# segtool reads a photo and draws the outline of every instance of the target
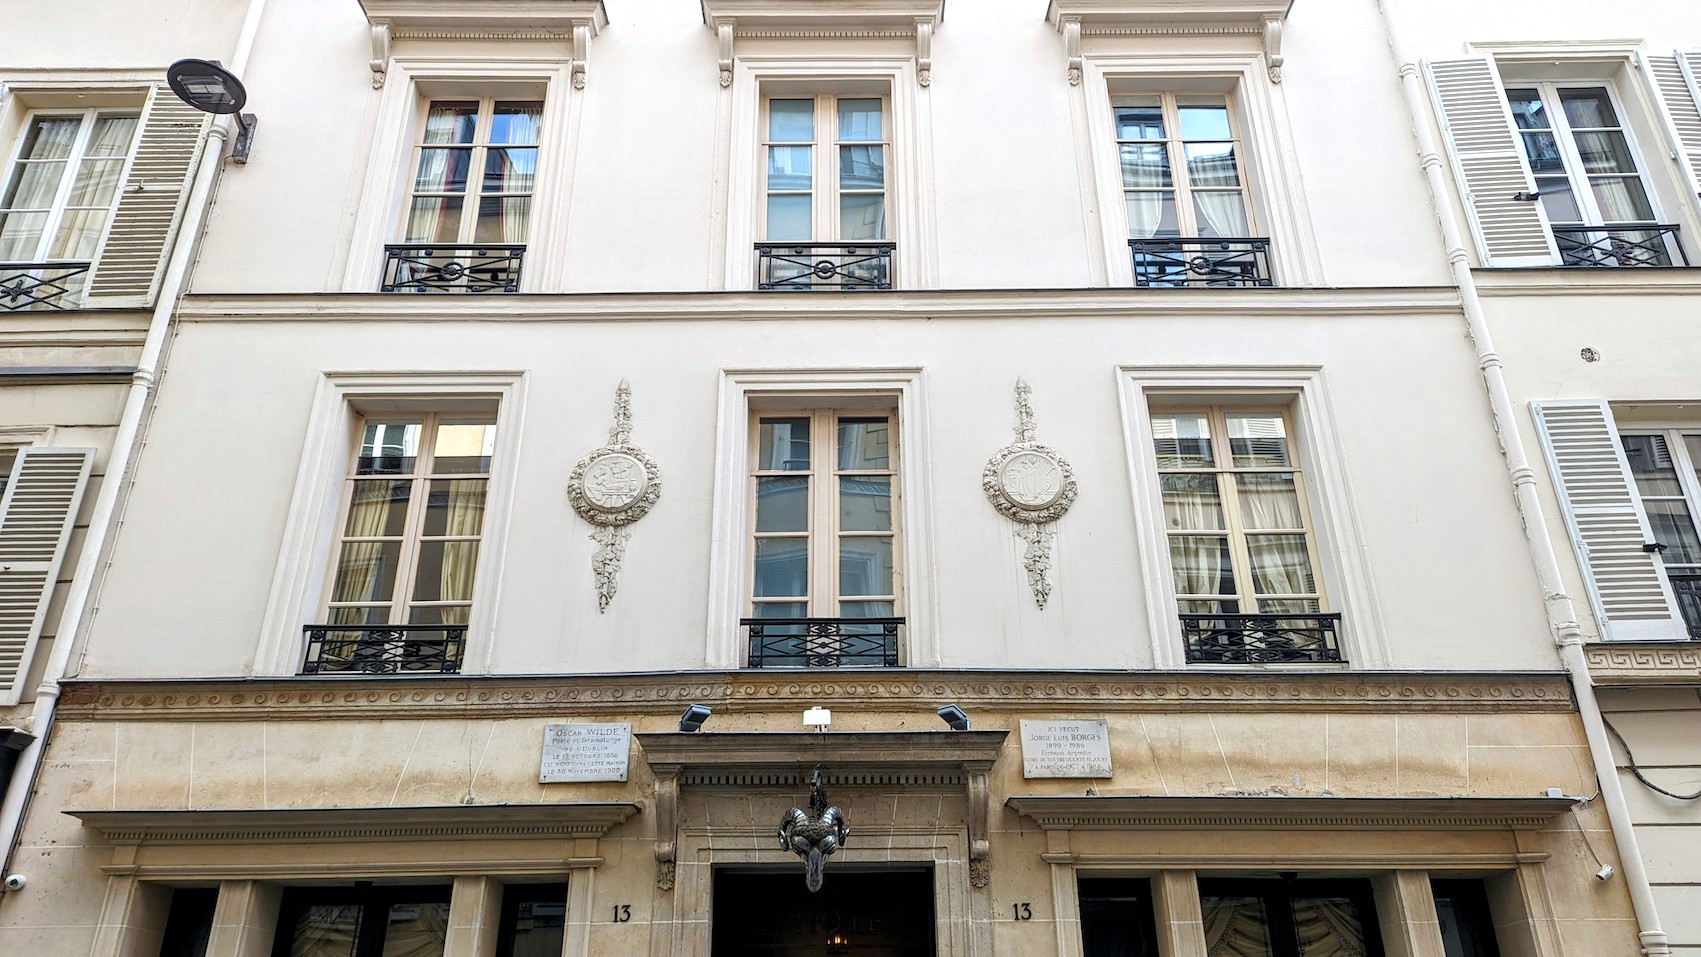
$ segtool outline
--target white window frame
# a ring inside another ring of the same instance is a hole
[[[494,651],[492,642],[515,487],[527,381],[526,372],[492,371],[488,372],[324,373],[315,395],[256,655],[255,674],[283,677],[299,673],[305,646],[303,627],[320,622],[325,609],[345,505],[347,478],[356,442],[351,439],[358,424],[375,411],[399,408],[411,411],[464,408],[472,399],[496,402],[496,433],[462,669],[462,674],[488,674]]]
[[[746,667],[746,648],[739,619],[749,617],[753,509],[750,505],[753,411],[808,403],[827,408],[844,401],[872,398],[890,399],[903,449],[898,457],[897,548],[895,571],[904,578],[896,587],[905,624],[900,655],[908,668],[939,667],[932,579],[933,536],[926,502],[931,500],[930,462],[926,446],[926,407],[921,369],[861,369],[857,370],[723,370],[719,389],[712,541],[739,545],[711,550],[705,663],[708,668],[739,669]]]
[[[1344,665],[1230,665],[1235,670],[1334,667],[1387,668],[1390,660],[1364,554],[1360,525],[1348,496],[1345,461],[1341,458],[1330,398],[1320,366],[1177,367],[1173,366],[1121,366],[1116,370],[1135,519],[1135,535],[1148,614],[1154,664],[1158,669],[1209,668],[1214,666],[1186,663],[1181,637],[1179,602],[1174,593],[1167,531],[1150,420],[1152,406],[1244,404],[1249,407],[1286,409],[1292,430],[1293,457],[1304,482],[1304,499],[1309,511],[1313,560],[1321,572],[1319,587],[1327,611],[1342,613],[1344,625],[1340,635]]]
[[[1604,89],[1619,121],[1617,129],[1624,135],[1636,172],[1632,175],[1641,182],[1653,217],[1646,225],[1662,223],[1661,204],[1624,102],[1614,81],[1587,78],[1560,80],[1508,80],[1502,75],[1502,86],[1510,104],[1511,91],[1515,89],[1536,89],[1549,117],[1549,132],[1553,133],[1565,167],[1565,174],[1585,226],[1602,226],[1607,225],[1599,210],[1568,118],[1565,114],[1560,98],[1562,91],[1580,89]],[[1531,166],[1522,133],[1514,119],[1513,134],[1519,141],[1519,149],[1526,171],[1535,182],[1538,175]],[[1554,224],[1550,215],[1548,219],[1550,230]]]
[[[498,61],[441,60],[393,56],[377,110],[365,177],[352,184],[345,203],[357,212],[342,252],[346,259],[342,266],[341,292],[374,292],[380,290],[384,246],[401,234],[414,179],[419,129],[430,101],[462,96],[467,99],[506,98],[508,90],[534,86],[540,91],[513,97],[543,100],[537,165],[520,292],[559,290],[566,284],[565,241],[568,231],[572,182],[577,162],[577,122],[584,93],[570,82],[571,63],[558,57],[531,54]]]
[[[723,290],[755,289],[755,244],[765,235],[766,103],[769,98],[828,94],[855,97],[878,87],[887,104],[886,154],[886,241],[894,244],[892,275],[905,290],[938,287],[938,262],[933,194],[933,157],[930,102],[926,88],[918,84],[914,56],[882,56],[827,58],[740,55],[733,63],[733,83],[721,93],[731,103],[717,115],[716,209],[725,226],[711,225],[711,277],[719,275]]]
[[[406,192],[393,235],[396,243],[407,243],[406,235],[412,200],[421,196],[446,197],[456,194],[417,190],[417,177],[423,153],[426,149],[461,148],[468,152],[467,188],[459,194],[463,202],[454,244],[474,245],[481,202],[486,199],[524,196],[535,201],[537,178],[534,173],[533,190],[526,192],[486,192],[483,181],[488,156],[493,147],[542,148],[520,143],[491,144],[495,103],[522,100],[520,96],[480,95],[474,90],[464,97],[446,96],[422,98],[412,129],[413,137],[409,175],[405,184]],[[423,139],[432,102],[477,102],[473,141],[468,144],[428,144]],[[532,205],[527,224],[527,239],[518,244],[526,245],[531,235],[531,228],[537,221],[537,207]],[[502,241],[492,241],[492,245],[502,245]],[[429,240],[417,241],[425,245]]]
[[[141,137],[141,107],[96,106],[83,109],[31,109],[23,115],[14,134],[4,170],[0,172],[0,192],[8,187],[21,156],[25,137],[32,123],[39,118],[79,117],[80,125],[71,151],[64,160],[66,169],[49,209],[37,247],[33,254],[13,261],[42,263],[57,261],[79,262],[83,260],[48,260],[45,255],[63,221],[80,162],[84,159],[96,118],[102,115],[133,117],[138,121],[125,155],[121,162],[116,185],[107,212],[106,222],[88,262],[97,262],[135,156],[137,139]]]
[[[1124,197],[1131,193],[1171,191],[1174,196],[1179,239],[1196,239],[1201,235],[1193,200],[1194,190],[1185,154],[1185,145],[1189,142],[1223,142],[1219,140],[1186,140],[1181,133],[1177,98],[1189,92],[1172,90],[1135,93],[1112,93],[1110,102],[1113,112],[1113,133],[1120,163],[1120,147],[1124,145],[1162,145],[1166,152],[1173,185],[1166,187],[1123,187]],[[1233,91],[1198,95],[1223,96],[1240,185],[1232,190],[1220,187],[1205,187],[1206,192],[1238,192],[1248,226],[1244,237],[1260,236],[1263,218],[1245,173],[1247,157],[1243,124],[1238,115],[1237,98]],[[1125,96],[1158,96],[1166,135],[1162,140],[1123,140],[1117,134],[1114,125],[1115,100]],[[1123,204],[1123,223],[1127,225],[1126,203]],[[1154,236],[1152,240],[1161,240],[1168,237]]]
[[[840,145],[877,145],[882,147],[882,158],[888,165],[892,154],[890,94],[821,93],[775,94],[762,97],[761,125],[764,151],[771,146],[809,146],[812,150],[811,190],[812,238],[804,240],[774,240],[767,234],[767,198],[777,191],[769,191],[767,179],[768,162],[762,164],[762,223],[759,231],[765,242],[822,242],[871,243],[888,241],[886,236],[860,240],[844,239],[840,212],[840,196],[879,193],[882,197],[886,233],[891,229],[890,205],[892,197],[888,182],[882,190],[841,190]],[[837,103],[844,99],[877,99],[881,102],[882,136],[881,140],[847,141],[840,139]],[[812,100],[814,139],[808,143],[770,139],[770,103],[775,100],[805,100]],[[782,190],[777,193],[803,195],[802,190]]]
[[[1269,81],[1261,51],[1204,54],[1083,56],[1083,81],[1070,89],[1085,102],[1079,108],[1085,119],[1085,149],[1091,157],[1092,196],[1083,198],[1101,236],[1092,265],[1095,279],[1114,287],[1133,287],[1134,281],[1112,100],[1124,87],[1173,92],[1210,85],[1228,91],[1232,124],[1240,150],[1240,173],[1249,222],[1270,237],[1270,263],[1277,286],[1322,286],[1325,280],[1296,157],[1282,87]]]
[[[1691,454],[1683,439],[1684,435],[1701,436],[1701,422],[1642,422],[1633,420],[1621,423],[1615,421],[1616,431],[1622,449],[1622,438],[1629,436],[1661,436],[1665,441],[1673,462],[1682,496],[1697,533],[1701,535],[1701,476],[1697,475],[1696,468],[1701,466],[1701,459]],[[1637,508],[1650,527],[1650,542],[1655,540],[1643,495],[1631,476],[1627,483]],[[1671,587],[1671,576],[1679,569],[1667,563],[1662,552],[1656,565],[1660,575],[1665,578],[1667,586]],[[1674,618],[1687,625],[1673,587],[1671,610]],[[1701,565],[1680,567],[1688,574],[1701,574]]]

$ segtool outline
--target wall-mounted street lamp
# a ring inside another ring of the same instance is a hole
[[[240,112],[246,101],[246,91],[239,79],[216,62],[191,58],[176,61],[167,68],[166,78],[173,92],[184,102],[201,111],[218,115],[235,114],[238,130],[232,145],[231,159],[240,165],[247,162],[257,121],[255,114]]]
[[[679,732],[697,732],[711,715],[713,710],[709,707],[698,704],[691,704],[682,715],[679,721],[678,728]]]
[[[971,722],[969,718],[963,710],[955,704],[949,704],[937,709],[937,715],[954,731],[965,731],[970,730]]]

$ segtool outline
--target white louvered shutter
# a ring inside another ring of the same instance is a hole
[[[1689,204],[1693,209],[1701,192],[1701,86],[1696,85],[1701,73],[1701,53],[1694,52],[1686,53],[1680,52],[1672,56],[1650,56],[1645,58],[1647,77],[1651,83],[1664,125],[1678,164],[1682,169]]]
[[[1660,558],[1643,547],[1653,541],[1610,410],[1598,399],[1532,403],[1532,407],[1551,472],[1557,479],[1557,492],[1602,634],[1607,639],[1682,639],[1687,637]]]
[[[15,704],[19,699],[43,628],[48,606],[91,469],[93,449],[24,448],[19,451],[13,477],[0,502],[0,704]]]
[[[211,116],[179,100],[163,83],[151,89],[140,123],[135,152],[104,242],[97,255],[87,290],[91,305],[151,305],[155,288],[181,217],[189,181],[201,151]]]
[[[1513,199],[1514,194],[1536,190],[1528,170],[1494,63],[1485,57],[1468,59],[1425,62],[1425,70],[1442,125],[1456,179],[1464,193],[1464,205],[1485,266],[1557,265],[1559,259],[1540,202]]]

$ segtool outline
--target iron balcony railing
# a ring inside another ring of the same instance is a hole
[[[1562,266],[1595,267],[1620,267],[1689,265],[1678,236],[1679,226],[1671,224],[1655,225],[1591,226],[1556,226],[1552,228]]]
[[[1687,628],[1689,637],[1694,640],[1701,640],[1701,575],[1679,575],[1673,574],[1668,577]]]
[[[892,286],[892,262],[895,245],[889,241],[869,244],[847,243],[758,243],[755,247],[757,255],[757,286],[759,290],[834,291],[890,290]]]
[[[1267,238],[1147,238],[1129,240],[1133,263],[1136,287],[1272,287],[1273,283]]]
[[[386,246],[381,292],[448,293],[514,293],[518,291],[525,245],[458,245],[413,244]]]
[[[80,305],[81,295],[92,264],[88,260],[32,263],[0,263],[0,307],[8,311],[36,311],[73,309]]]
[[[463,625],[431,625],[405,624],[368,626],[315,624],[306,626],[307,648],[301,674],[332,674],[459,673],[463,658],[467,628]]]
[[[1187,661],[1191,663],[1229,664],[1266,663],[1325,663],[1342,661],[1338,640],[1340,613],[1294,615],[1252,614],[1180,614]]]
[[[898,637],[905,618],[754,618],[739,621],[749,634],[749,667],[831,668],[836,667],[898,667]]]

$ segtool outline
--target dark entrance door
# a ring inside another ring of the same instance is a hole
[[[712,957],[935,957],[932,868],[860,870],[829,866],[824,888],[818,893],[809,893],[801,866],[781,872],[716,869],[713,890]]]

